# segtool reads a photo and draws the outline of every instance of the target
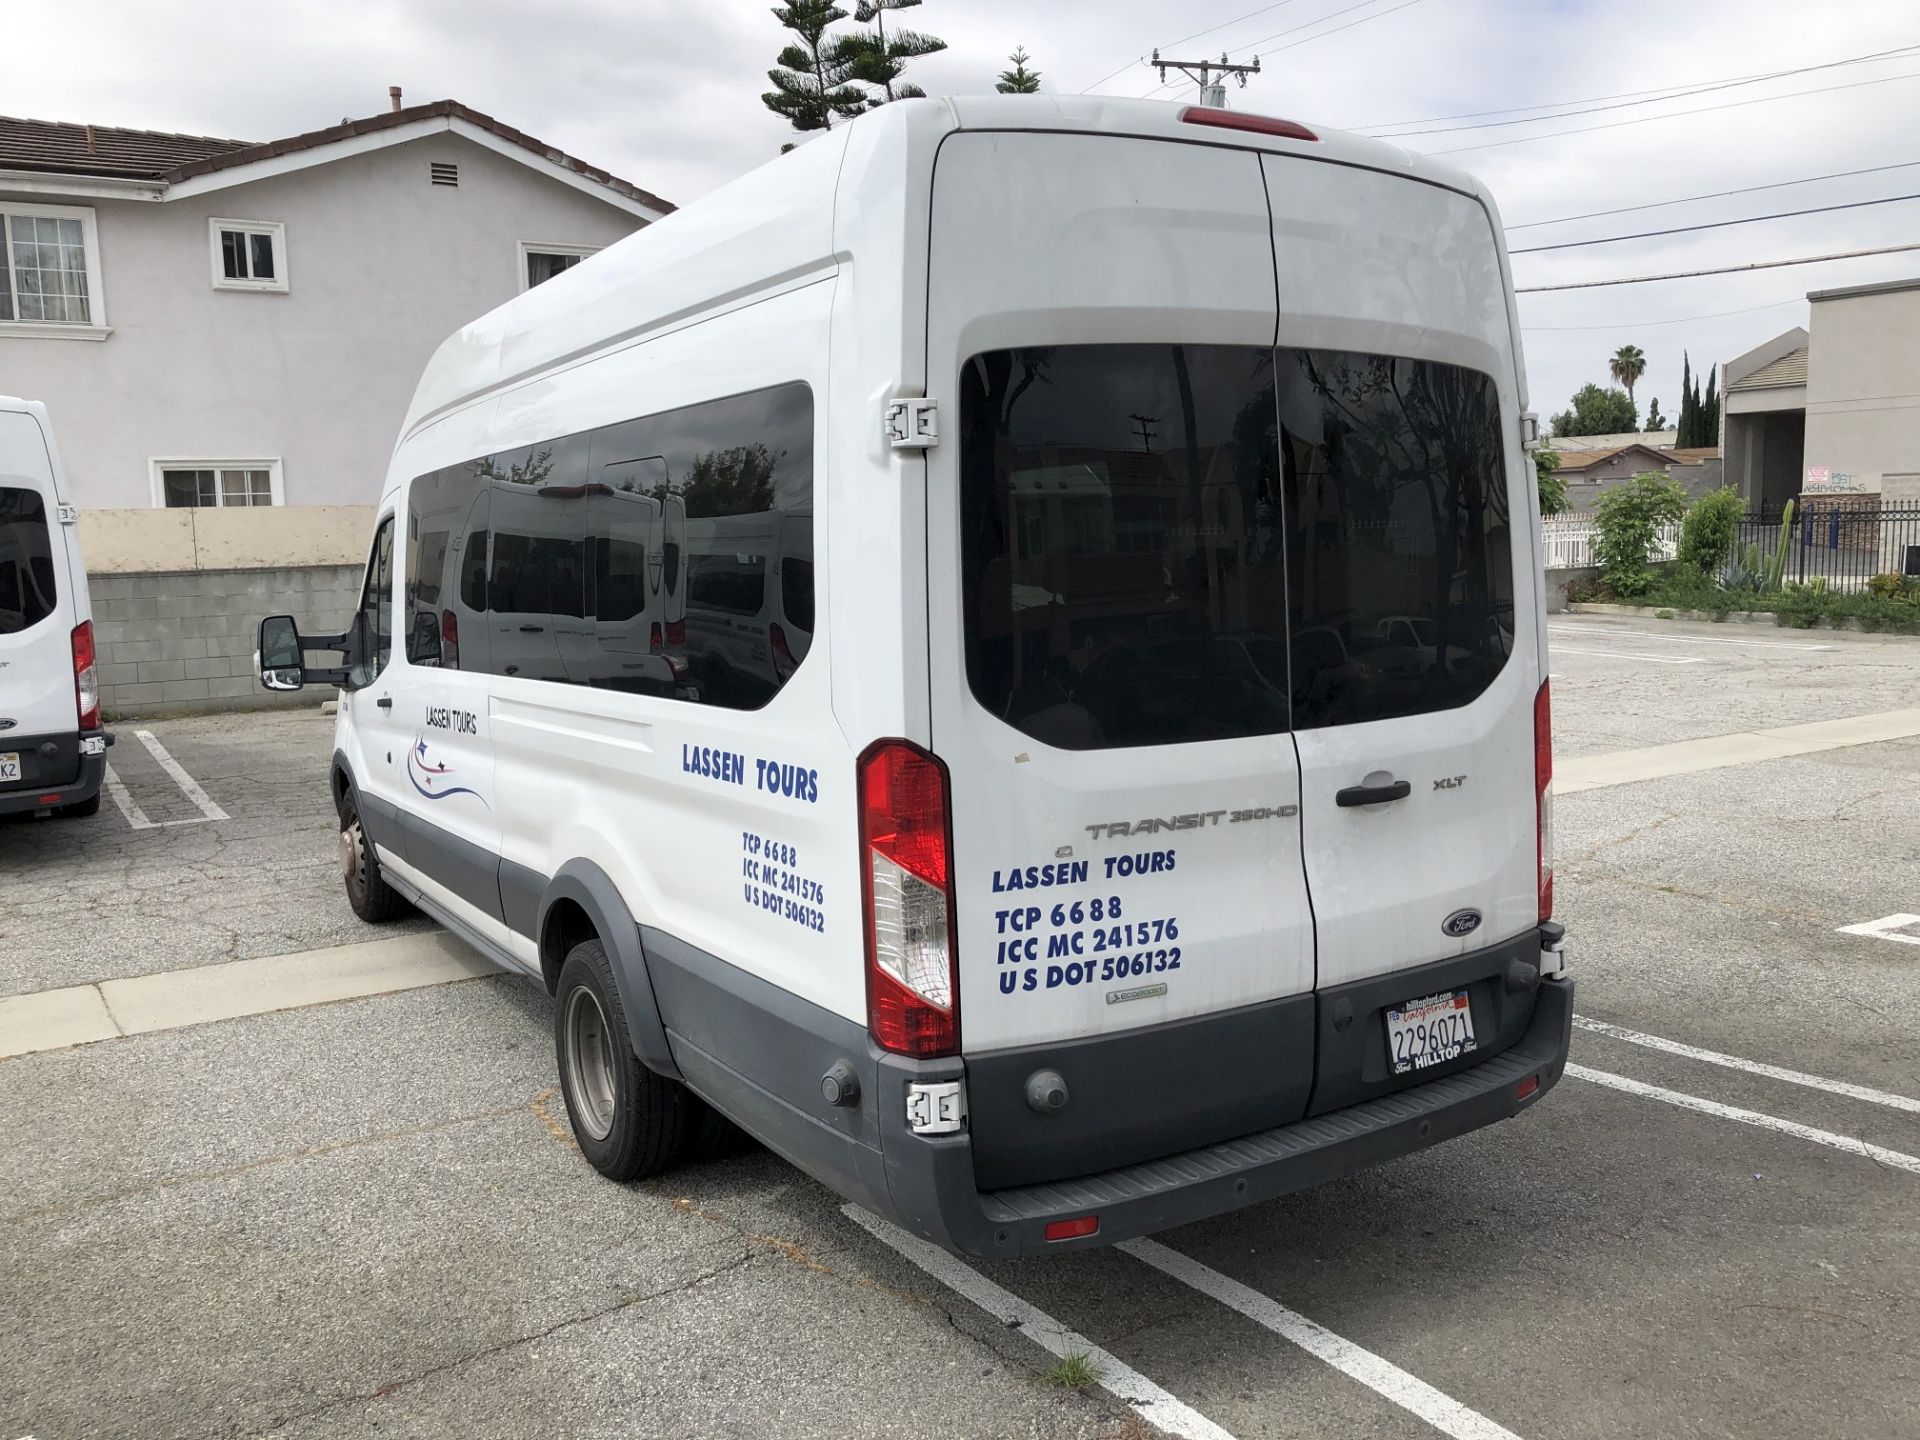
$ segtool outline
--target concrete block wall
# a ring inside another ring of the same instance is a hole
[[[358,600],[363,568],[357,563],[233,570],[200,570],[89,574],[103,708],[109,718],[274,705],[312,706],[325,696],[321,691],[269,692],[258,683],[253,660],[259,620],[271,614],[292,614],[307,634],[344,630]]]

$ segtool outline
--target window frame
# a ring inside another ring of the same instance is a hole
[[[290,288],[290,271],[284,223],[211,217],[208,221],[210,272],[213,289],[285,294]],[[265,235],[271,239],[276,275],[268,280],[230,278],[225,275],[222,250],[222,231],[236,231],[248,236]]]
[[[11,217],[15,215],[76,220],[81,224],[87,285],[89,319],[85,322],[47,321],[0,317],[0,337],[104,340],[112,332],[107,323],[105,297],[95,209],[91,207],[61,206],[0,200],[0,263],[5,265],[15,318],[18,314],[18,281],[13,269]]]
[[[182,508],[258,509],[285,506],[282,464],[280,457],[226,458],[210,458],[185,456],[152,457],[149,462],[152,508],[167,509],[165,490],[165,472],[171,470],[211,470],[217,473],[224,470],[266,470],[269,475],[271,498],[268,506],[229,506],[216,477],[215,504],[211,507],[177,507]]]
[[[518,267],[518,293],[524,293],[535,288],[529,277],[529,262],[533,255],[551,255],[574,256],[583,260],[605,249],[603,245],[553,244],[523,241],[517,243]]]

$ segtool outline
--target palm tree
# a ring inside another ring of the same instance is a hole
[[[1631,401],[1635,384],[1645,371],[1646,361],[1643,352],[1635,345],[1624,345],[1610,358],[1609,367],[1611,378],[1624,387]]]

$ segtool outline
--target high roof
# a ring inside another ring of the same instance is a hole
[[[1724,387],[1727,392],[1783,387],[1803,386],[1807,384],[1808,358],[1808,347],[1803,345],[1785,355],[1771,361],[1729,383]]]
[[[464,122],[540,159],[663,214],[674,210],[673,204],[611,173],[457,101],[446,99],[399,109],[278,140],[258,142],[69,123],[0,117],[0,169],[86,177],[109,177],[171,184],[436,119]]]

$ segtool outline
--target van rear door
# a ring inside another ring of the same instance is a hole
[[[68,563],[68,544],[60,522],[49,449],[36,416],[22,410],[0,410],[0,791],[72,784],[78,774],[78,713],[71,631],[84,615],[75,615],[77,591]],[[40,747],[53,740],[52,759]]]
[[[1312,1107],[1317,1114],[1475,1062],[1517,1037],[1530,1013],[1531,994],[1504,984],[1506,956],[1488,948],[1511,939],[1524,950],[1539,919],[1533,711],[1542,676],[1538,595],[1531,549],[1533,472],[1521,444],[1515,354],[1493,222],[1478,200],[1455,191],[1356,168],[1266,156],[1279,288],[1277,382],[1292,621],[1294,724],[1301,765],[1306,869],[1317,927],[1321,1067]]]
[[[1273,393],[1274,271],[1258,156],[1251,152],[1114,137],[962,131],[944,141],[934,178],[928,346],[930,389],[954,410],[927,462],[932,747],[950,768],[961,1023],[976,1182],[989,1189],[1096,1171],[1284,1123],[1302,1114],[1313,1075],[1313,940],[1300,847],[1298,767],[1288,726],[1285,595]]]

